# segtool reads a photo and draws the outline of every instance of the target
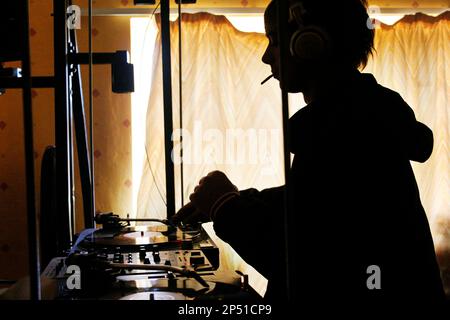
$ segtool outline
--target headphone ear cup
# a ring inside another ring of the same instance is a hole
[[[316,60],[324,58],[327,54],[329,45],[326,37],[323,32],[314,28],[304,28],[304,29],[296,31],[292,37],[291,36],[290,49],[291,55],[300,59],[305,60]]]

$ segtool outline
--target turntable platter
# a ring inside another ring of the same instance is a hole
[[[131,294],[121,298],[120,300],[185,300],[188,298],[187,297],[180,293],[172,292],[141,292],[137,293]]]
[[[168,242],[168,237],[163,235],[158,232],[154,232],[142,231],[140,232],[134,232],[124,233],[116,237],[115,240],[119,242],[124,245],[136,245],[157,244],[164,243]]]
[[[97,230],[90,235],[86,237],[82,243],[82,246],[107,247],[113,246],[116,247],[127,246],[125,247],[136,246],[139,248],[139,246],[153,245],[161,247],[178,247],[194,241],[199,238],[199,234],[191,234],[183,231],[178,228],[169,227],[165,225],[149,225],[147,226],[140,226],[128,227],[117,229],[103,229]]]
[[[170,231],[168,230],[174,230],[175,228],[160,224],[156,224],[154,225],[134,226],[126,227],[122,228],[123,233],[124,232],[138,232],[142,231],[147,232],[163,232],[165,233]]]

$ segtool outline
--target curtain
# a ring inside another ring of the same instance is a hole
[[[406,16],[393,26],[382,25],[376,32],[375,43],[376,52],[364,71],[373,73],[379,83],[398,92],[413,109],[418,120],[424,123],[432,129],[434,134],[434,149],[431,158],[423,164],[412,162],[417,182],[419,186],[422,203],[426,211],[432,232],[438,259],[447,293],[450,294],[450,143],[450,41],[450,10],[437,17],[432,17],[422,14]]]
[[[279,87],[277,81],[270,81],[263,86],[259,85],[271,72],[269,67],[264,65],[260,60],[267,44],[264,34],[244,33],[236,30],[226,18],[205,13],[191,15],[183,14],[182,44],[183,106],[183,173],[184,180],[183,193],[185,202],[201,177],[214,170],[223,170],[240,189],[255,187],[260,189],[283,184],[282,155],[281,108],[273,107],[279,105],[280,97]],[[141,186],[138,197],[138,217],[153,217],[166,218],[163,123],[162,71],[160,39],[158,35],[154,56],[153,78],[147,113],[146,155]],[[175,21],[171,26],[172,76],[174,129],[180,129],[178,82],[179,67],[178,54],[178,27]],[[215,238],[223,254],[221,258],[221,266],[226,269],[239,269],[248,272],[241,259],[234,254],[224,254],[231,251],[228,245]],[[175,177],[177,208],[181,207],[180,170],[177,157],[180,146],[180,135],[175,130],[174,143],[176,170]],[[212,231],[211,225],[205,225],[208,230]],[[264,287],[264,280],[260,279],[261,287]]]
[[[252,187],[260,189],[284,184],[280,90],[277,81],[270,81],[261,87],[260,81],[270,74],[270,68],[260,61],[267,44],[265,36],[261,34],[240,32],[233,27],[225,17],[201,13],[192,15],[183,14],[182,45],[183,117],[184,185],[181,191],[180,167],[177,156],[180,147],[179,128],[179,113],[178,76],[179,72],[178,49],[178,29],[176,21],[171,24],[173,106],[174,120],[174,151],[177,209],[181,206],[181,192],[186,202],[190,194],[200,178],[212,170],[223,170],[240,189]],[[415,111],[417,118],[432,128],[435,135],[435,149],[432,157],[426,164],[414,164],[423,202],[429,218],[444,279],[448,281],[450,270],[450,241],[449,170],[448,92],[450,92],[448,75],[449,37],[448,13],[436,18],[419,15],[405,18],[392,27],[384,26],[376,32],[376,53],[364,72],[372,72],[380,83],[399,92]],[[155,47],[152,85],[147,111],[146,156],[141,184],[138,197],[138,217],[151,217],[166,218],[165,189],[161,48],[159,35]],[[266,281],[235,254],[233,250],[214,235],[211,224],[205,226],[221,248],[221,268],[234,270],[239,269],[250,274],[250,282],[260,293],[264,292]],[[291,101],[292,113],[305,104],[302,100]],[[240,159],[236,154],[244,154]]]

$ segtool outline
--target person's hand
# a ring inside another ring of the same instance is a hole
[[[178,224],[182,222],[185,224],[190,224],[200,222],[207,222],[211,221],[211,209],[222,196],[231,193],[238,193],[238,189],[232,184],[225,174],[219,171],[215,171],[202,178],[199,182],[198,186],[195,187],[194,191],[190,196],[191,201],[179,210],[171,219],[173,223]]]
[[[176,225],[180,224],[180,222],[187,225],[190,224],[209,222],[210,220],[209,214],[207,214],[203,213],[196,208],[192,203],[191,201],[184,206],[172,217],[171,221]]]
[[[217,201],[225,195],[231,193],[238,193],[237,187],[231,183],[231,182],[223,172],[219,171],[213,171],[199,181],[199,184],[195,188],[193,193],[189,197],[192,204],[198,211],[208,215],[210,215],[212,207],[216,204]]]

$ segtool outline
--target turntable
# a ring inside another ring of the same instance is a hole
[[[203,275],[201,276],[205,281],[204,285],[196,279],[184,277],[162,278],[149,278],[145,275],[133,276],[118,276],[112,289],[106,294],[101,297],[101,299],[128,300],[209,300],[213,299],[218,300],[225,300],[229,298],[235,299],[239,296],[243,296],[250,297],[253,293],[247,288],[248,284],[244,284],[240,276],[236,273],[233,278],[227,274],[219,273],[211,274],[209,275]]]
[[[177,252],[185,252],[183,259],[188,259],[190,263],[196,260],[203,260],[200,256],[197,258],[185,255],[192,251],[192,255],[204,255],[213,269],[219,268],[219,252],[217,247],[200,225],[181,228],[173,225],[168,220],[150,219],[123,219],[111,213],[105,214],[98,214],[95,221],[104,228],[87,230],[79,236],[71,252],[79,251],[94,252],[98,254],[114,255],[116,262],[132,259],[136,263],[141,263],[149,262],[153,257],[155,263],[159,263],[167,253],[161,253],[158,257],[158,252],[172,251]],[[131,226],[129,222],[143,222],[150,223],[149,225],[135,226]]]
[[[193,242],[199,239],[201,231],[199,231],[193,234],[186,233],[176,227],[161,225],[151,225],[147,226],[143,226],[127,227],[115,229],[103,229],[95,231],[93,234],[85,238],[82,244],[86,246],[95,246],[132,247],[139,246],[173,248],[189,248],[193,246]]]
[[[259,297],[249,285],[247,276],[237,273],[218,272],[219,262],[219,250],[201,226],[174,226],[170,221],[153,219],[123,219],[111,213],[96,215],[96,222],[102,225],[102,229],[88,229],[82,232],[63,263],[56,264],[58,269],[56,273],[61,274],[71,265],[80,268],[81,281],[80,290],[68,290],[64,284],[71,275],[59,276],[61,290],[59,298],[64,299],[174,300],[217,300]],[[132,223],[144,222],[148,225],[131,226]]]

